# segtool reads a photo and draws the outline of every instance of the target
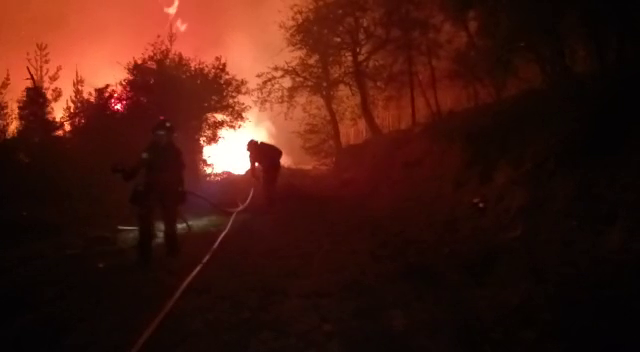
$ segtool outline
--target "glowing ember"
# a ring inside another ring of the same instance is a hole
[[[124,104],[122,100],[119,97],[117,93],[116,93],[110,101],[109,104],[110,108],[115,111],[119,112],[123,112],[124,108]]]
[[[217,174],[227,172],[235,174],[243,174],[250,168],[249,158],[249,154],[246,149],[248,141],[252,139],[260,141],[269,141],[268,131],[264,127],[258,126],[251,122],[247,122],[243,126],[236,130],[224,130],[220,132],[220,139],[217,144],[204,146],[203,149],[203,156],[209,165],[204,169],[208,173],[212,173]]]
[[[180,4],[180,0],[174,0],[173,4],[169,7],[163,7],[163,11],[169,15],[169,24],[171,24],[171,22],[175,16],[178,10]],[[178,18],[175,23],[175,27],[178,31],[182,32],[186,31],[188,25],[185,21],[184,23],[181,18]]]
[[[176,26],[179,31],[182,32],[186,31],[187,27],[188,24],[181,21],[183,20],[179,19],[178,19],[176,23]]]
[[[169,7],[165,7],[163,8],[164,12],[170,15],[171,16],[175,16],[175,15],[177,12],[179,4],[179,0],[174,0],[174,3]]]

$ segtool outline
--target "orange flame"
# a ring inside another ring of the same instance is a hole
[[[124,110],[124,102],[122,101],[117,93],[115,93],[111,100],[109,102],[110,108],[115,111],[119,112],[123,112]]]
[[[174,0],[172,6],[163,8],[164,12],[168,14],[172,17],[177,13],[178,8],[179,4],[179,0]]]
[[[260,141],[270,141],[269,133],[265,126],[260,126],[251,121],[246,123],[236,130],[222,130],[220,133],[220,140],[215,144],[203,146],[203,156],[209,165],[204,168],[206,172],[212,174],[217,174],[227,172],[235,174],[243,174],[250,168],[249,155],[246,147],[248,142],[252,139]]]
[[[184,22],[179,18],[176,22],[176,28],[181,32],[182,32],[186,31],[188,24]]]
[[[169,7],[163,7],[163,11],[169,15],[169,25],[171,25],[171,23],[177,12],[180,4],[180,0],[174,0],[173,4]],[[185,32],[187,28],[188,24],[188,23],[184,22],[181,18],[178,18],[175,23],[175,27],[178,31],[183,32]]]

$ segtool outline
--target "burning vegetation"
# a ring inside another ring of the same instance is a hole
[[[65,50],[38,43],[25,62],[32,75],[15,98],[9,92],[27,72],[8,72],[0,82],[0,219],[7,228],[19,229],[19,236],[8,236],[1,257],[13,259],[7,267],[11,297],[26,298],[7,313],[25,350],[38,332],[55,337],[49,349],[123,350],[148,314],[136,306],[177,280],[215,239],[210,233],[186,241],[185,258],[157,278],[123,270],[124,252],[113,244],[99,275],[91,271],[98,255],[90,241],[99,237],[111,245],[109,233],[125,218],[129,190],[108,173],[110,164],[139,157],[159,116],[174,122],[176,143],[184,155],[186,188],[205,192],[206,211],[188,202],[184,208],[209,214],[221,203],[231,205],[255,187],[254,179],[243,176],[249,168],[247,141],[254,139],[282,146],[284,164],[293,164],[299,151],[283,142],[295,140],[314,164],[331,168],[282,169],[279,204],[266,210],[258,205],[237,219],[240,228],[224,246],[215,268],[201,267],[203,277],[219,286],[192,296],[172,317],[185,324],[165,324],[172,333],[158,334],[157,346],[190,350],[221,343],[226,350],[508,350],[611,350],[611,345],[639,344],[632,328],[622,321],[638,308],[638,196],[640,192],[637,129],[630,120],[638,74],[637,13],[631,2],[613,1],[311,0],[295,1],[279,20],[285,53],[253,77],[241,77],[222,56],[202,57],[179,47],[202,24],[188,16],[186,0],[154,5],[165,32],[125,64],[122,78],[97,87],[87,84],[82,72],[76,68],[71,91],[61,92],[56,53]],[[85,256],[72,258],[62,251],[71,241]],[[282,121],[298,125],[295,134],[279,129]],[[113,297],[123,297],[133,305],[113,305]],[[217,218],[195,227],[218,226],[224,222]],[[70,323],[52,330],[50,321]],[[206,334],[194,333],[194,326],[205,326]]]

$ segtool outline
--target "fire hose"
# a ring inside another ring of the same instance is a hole
[[[192,191],[185,191],[186,194],[197,198],[205,202],[212,208],[227,214],[232,214],[236,209],[231,209],[223,208],[202,195]],[[179,215],[180,220],[184,223],[187,228],[187,232],[190,233],[193,231],[189,222],[182,212],[177,215]],[[120,230],[139,230],[139,226],[118,226],[117,229]]]
[[[131,351],[136,352],[140,350],[146,341],[153,333],[159,324],[170,310],[192,280],[206,263],[209,259],[229,230],[237,213],[246,208],[252,198],[254,191],[253,187],[251,189],[248,198],[243,204],[239,204],[237,208],[229,210],[232,214],[226,227],[201,261],[195,268],[186,278],[175,293],[167,302],[161,311],[154,319],[137,341]]]

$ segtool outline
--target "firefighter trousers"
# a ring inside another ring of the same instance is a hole
[[[154,214],[159,209],[164,228],[164,241],[168,256],[176,256],[179,252],[179,246],[177,234],[177,227],[178,205],[171,202],[152,202],[139,207],[138,212],[139,232],[138,251],[139,259],[143,262],[151,261],[153,241],[155,237]]]

